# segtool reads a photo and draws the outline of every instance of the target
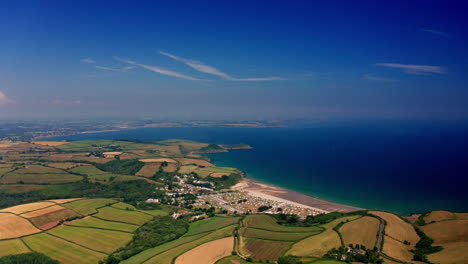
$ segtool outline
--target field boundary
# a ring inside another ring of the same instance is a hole
[[[66,224],[64,224],[64,226],[67,226],[79,228],[97,229],[107,231],[113,231],[118,232],[127,233],[131,234],[135,232],[124,231],[115,229],[103,228],[99,227],[85,226],[81,226]],[[101,218],[100,220],[102,220]]]
[[[85,248],[92,251],[100,253],[107,255],[108,255],[108,253],[93,249],[83,245],[81,245],[77,243],[61,237],[47,232],[43,232],[46,234],[54,237],[65,241],[72,244],[79,246],[83,248]]]

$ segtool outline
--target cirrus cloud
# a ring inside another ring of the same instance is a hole
[[[211,66],[205,64],[201,62],[182,58],[166,52],[160,51],[160,55],[161,54],[175,60],[180,62],[200,72],[218,76],[226,80],[235,81],[269,81],[282,80],[286,80],[286,78],[274,76],[268,77],[263,77],[241,78],[236,78],[229,75]]]
[[[379,66],[391,68],[396,68],[401,70],[405,73],[410,74],[417,74],[432,73],[443,74],[447,71],[442,67],[440,66],[422,65],[404,64],[392,63],[377,63],[376,66]]]

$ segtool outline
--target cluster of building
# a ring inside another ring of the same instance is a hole
[[[302,218],[304,218],[310,215],[316,215],[323,212],[304,206],[299,206],[285,202],[280,202],[264,198],[253,196],[246,192],[240,191],[230,191],[228,192],[224,192],[208,194],[198,196],[197,204],[205,204],[207,203],[219,209],[226,210],[231,213],[237,213],[241,214],[246,213],[259,213],[257,212],[272,214],[278,214],[282,213],[287,214],[295,214]]]

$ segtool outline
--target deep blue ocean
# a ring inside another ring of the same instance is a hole
[[[365,208],[391,211],[402,214],[419,213],[434,210],[468,211],[468,124],[451,122],[345,122],[323,123],[303,128],[223,128],[219,127],[201,128],[150,128],[112,132],[85,134],[55,138],[71,140],[96,139],[121,139],[158,140],[175,138],[222,144],[247,143],[254,147],[250,150],[241,150],[208,155],[216,165],[236,167],[244,171],[249,177],[259,181],[280,186],[332,201]]]

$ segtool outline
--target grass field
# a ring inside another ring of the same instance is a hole
[[[199,176],[204,178],[209,176],[213,173],[222,173],[229,174],[235,173],[240,174],[240,172],[239,170],[235,168],[225,167],[209,167],[207,168],[199,168],[195,171]]]
[[[0,212],[8,212],[16,214],[21,214],[26,212],[38,210],[46,207],[55,205],[55,203],[44,201],[46,202],[40,202],[24,204],[11,207],[3,209],[0,210]]]
[[[70,171],[84,175],[87,175],[89,180],[91,181],[98,182],[102,182],[100,183],[106,182],[108,183],[112,181],[123,181],[134,180],[139,179],[133,176],[116,174],[111,173],[103,171],[93,166],[81,166],[73,168]]]
[[[63,263],[72,264],[97,263],[107,255],[67,242],[65,240],[43,233],[45,234],[40,234],[23,238],[23,241],[33,250],[44,254]]]
[[[328,252],[330,249],[340,247],[341,245],[341,241],[338,235],[332,228],[339,224],[341,222],[351,221],[356,219],[360,216],[350,216],[337,219],[321,227],[327,228],[324,232],[317,235],[306,238],[294,244],[286,253],[287,255],[308,256],[321,256]]]
[[[185,166],[181,166],[178,171],[181,174],[188,174],[192,172],[194,172],[200,167],[193,165],[183,165]]]
[[[110,207],[112,207],[125,210],[131,210],[143,213],[149,214],[155,216],[164,216],[169,214],[170,213],[166,210],[162,209],[146,210],[142,210],[138,209],[133,206],[132,205],[121,202],[114,204]]]
[[[406,245],[405,245],[401,242],[387,236],[385,236],[384,241],[383,253],[387,254],[387,255],[402,261],[411,262],[413,255],[409,250],[413,247]]]
[[[206,160],[198,159],[181,158],[177,158],[179,159],[175,159],[182,165],[192,165],[201,166],[210,167],[214,167],[216,166]]]
[[[116,222],[102,220],[94,217],[85,217],[87,218],[80,219],[65,223],[65,225],[83,227],[97,228],[113,230],[128,232],[132,232],[136,230],[139,226],[134,225]]]
[[[232,236],[232,233],[235,227],[231,225],[222,229],[212,232],[207,235],[202,237],[199,239],[182,245],[178,247],[173,248],[153,257],[144,263],[147,264],[171,264],[173,260],[178,256],[186,252],[191,249],[208,242],[226,237]]]
[[[194,248],[207,242],[231,236],[234,229],[234,225],[231,225],[213,232],[203,233],[191,236],[184,236],[178,239],[150,249],[144,251],[124,261],[120,263],[122,264],[156,263],[163,264],[171,264],[172,260],[178,256]]]
[[[136,174],[136,175],[146,177],[151,177],[158,171],[160,167],[160,163],[146,163]]]
[[[22,193],[37,190],[39,190],[46,187],[45,185],[24,184],[7,184],[5,185],[0,185],[0,191],[6,191],[12,193]]]
[[[315,227],[290,227],[277,224],[276,220],[272,216],[257,214],[255,215],[250,215],[246,217],[243,221],[245,227],[250,227],[260,229],[264,229],[272,231],[281,232],[314,232],[323,229]]]
[[[0,176],[1,176],[15,169],[13,168],[15,167],[0,167]]]
[[[364,245],[371,250],[375,245],[379,229],[380,221],[373,217],[366,216],[359,219],[350,222],[343,225],[339,230],[343,237],[344,241],[346,245],[350,244],[357,244]]]
[[[410,241],[411,245],[415,245],[419,241],[419,237],[416,233],[412,225],[404,221],[399,217],[391,213],[376,211],[370,211],[369,213],[376,215],[384,219],[387,224],[385,228],[385,234],[393,238],[402,242],[405,240]]]
[[[431,262],[444,264],[453,263],[464,263],[468,258],[468,220],[442,220],[442,221],[429,224],[421,227],[424,232],[435,241],[434,245],[442,246],[444,250],[428,255],[428,258]],[[453,214],[454,218],[459,218],[457,215]]]
[[[0,239],[16,238],[23,236],[40,232],[40,230],[33,226],[30,222],[23,218],[9,213],[0,213]]]
[[[185,244],[199,239],[207,235],[208,234],[204,233],[200,234],[186,237],[184,236],[180,238],[161,245],[144,251],[128,259],[121,262],[123,264],[134,264],[143,263],[147,260],[153,257],[173,248],[175,248]]]
[[[425,222],[428,223],[441,221],[446,220],[452,220],[457,218],[455,214],[455,213],[450,212],[446,211],[433,211],[424,217]]]
[[[241,244],[243,249],[247,252],[249,256],[256,260],[275,260],[282,256],[290,247],[292,244],[292,242],[280,241],[265,240],[250,238],[242,238]]]
[[[437,243],[461,242],[462,241],[468,242],[468,220],[452,220],[448,221],[443,221],[430,224],[421,227],[422,230]]]
[[[98,208],[118,202],[112,199],[81,199],[83,200],[79,200],[64,204],[63,205],[63,206],[73,210],[81,215],[89,215],[95,213],[97,213],[97,208]]]
[[[105,208],[98,209],[98,214],[94,215],[96,217],[101,219],[115,221],[128,223],[137,225],[141,225],[152,219],[153,217],[149,215],[140,212],[134,211],[130,211],[108,207],[103,207]]]
[[[30,252],[30,251],[23,242],[19,239],[12,239],[8,240],[0,241],[0,257],[8,255],[12,255],[25,253]]]
[[[61,174],[65,173],[65,171],[60,169],[48,167],[40,165],[25,165],[24,168],[19,169],[15,171],[15,174]]]
[[[66,173],[54,173],[40,174],[34,173],[30,174],[22,173],[18,173],[18,171],[14,171],[5,175],[0,179],[0,183],[5,184],[11,184],[23,182],[24,183],[35,184],[33,183],[42,184],[58,184],[74,182],[79,181],[83,179],[82,177]]]
[[[23,217],[30,218],[38,216],[49,213],[60,210],[64,209],[66,209],[58,205],[54,205],[52,206],[51,206],[37,210],[25,213],[21,215]]]
[[[94,250],[108,253],[112,252],[131,241],[133,235],[129,233],[91,228],[68,226],[60,226],[49,231],[48,233],[62,238],[68,241],[71,241],[79,245],[84,246],[90,248]]]
[[[81,166],[89,166],[89,164],[83,163],[65,162],[56,162],[54,163],[47,163],[48,166],[60,169],[70,169],[74,167]]]
[[[433,263],[448,264],[453,264],[466,263],[468,258],[468,242],[462,241],[464,242],[456,242],[440,244],[434,244],[436,245],[440,245],[444,248],[442,251],[428,255],[428,260]]]
[[[260,229],[249,228],[245,228],[242,232],[242,236],[246,237],[262,239],[268,240],[287,241],[297,241],[306,238],[306,237],[319,234],[322,230],[318,230],[313,232],[302,232],[298,233],[288,232],[277,232]]]
[[[211,218],[197,221],[190,224],[189,230],[185,235],[185,236],[189,236],[210,231],[211,231],[225,227],[236,223],[239,221],[239,217],[224,217],[216,216]]]
[[[190,264],[195,263],[214,264],[218,260],[230,255],[233,249],[234,245],[234,237],[228,237],[209,242],[201,245],[190,250],[177,257],[174,263],[177,264]]]

